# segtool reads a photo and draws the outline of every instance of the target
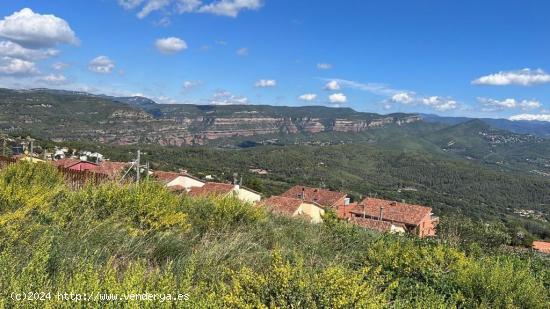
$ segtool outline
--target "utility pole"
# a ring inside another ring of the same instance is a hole
[[[32,164],[33,160],[33,153],[34,149],[33,148],[33,144],[34,140],[29,136],[27,138],[28,142],[29,140],[30,150],[29,152],[30,156],[30,161]]]
[[[7,135],[2,134],[1,136],[3,141],[2,156],[5,157],[6,157],[6,153],[7,139]]]
[[[137,151],[136,169],[136,183],[139,184],[140,180],[140,159],[141,153],[139,149]]]

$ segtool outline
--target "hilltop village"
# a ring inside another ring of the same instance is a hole
[[[46,162],[55,166],[73,179],[81,173],[83,181],[92,177],[96,181],[136,181],[135,176],[152,179],[161,182],[175,194],[185,194],[195,197],[218,196],[234,196],[242,201],[256,205],[278,214],[303,218],[314,223],[322,223],[324,215],[330,211],[335,213],[338,218],[364,228],[382,232],[410,234],[420,237],[435,236],[439,220],[433,213],[430,207],[368,197],[357,201],[352,201],[347,193],[297,185],[278,196],[265,197],[260,193],[244,186],[236,179],[231,183],[215,182],[212,176],[208,175],[201,179],[190,174],[184,170],[177,172],[151,170],[148,165],[141,165],[138,159],[132,162],[115,162],[107,160],[100,153],[63,148],[57,148],[51,153],[41,149],[42,155],[37,155],[30,138],[14,145],[11,150],[13,154],[10,160],[14,162],[18,160],[33,162]]]

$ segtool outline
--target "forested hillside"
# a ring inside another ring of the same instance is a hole
[[[404,150],[394,151],[363,143],[322,146],[305,145],[262,146],[240,149],[223,149],[208,147],[195,147],[187,148],[173,147],[141,146],[143,160],[149,161],[154,169],[173,170],[185,169],[200,177],[211,175],[222,181],[232,181],[234,172],[243,177],[244,184],[269,196],[283,192],[291,186],[297,184],[325,187],[350,193],[356,199],[369,195],[427,205],[434,208],[436,214],[441,215],[461,213],[472,218],[481,218],[485,220],[504,222],[512,234],[535,234],[537,238],[550,238],[550,226],[548,214],[550,210],[550,178],[509,171],[501,171],[462,159],[453,159],[419,150]],[[126,161],[132,159],[138,147],[107,147],[99,145],[84,145],[74,144],[75,147],[91,148],[107,155],[113,159]],[[539,218],[522,217],[515,213],[518,209],[529,209],[543,214],[544,221]],[[267,175],[259,175],[250,170],[255,168],[267,170]]]
[[[0,171],[0,307],[38,307],[73,308],[77,306],[99,308],[118,308],[122,306],[135,306],[155,308],[257,307],[332,308],[454,308],[547,308],[549,304],[550,274],[548,261],[528,252],[510,253],[500,246],[498,231],[489,226],[471,229],[479,238],[479,242],[457,241],[456,235],[464,236],[465,228],[443,222],[439,239],[427,240],[373,233],[327,217],[325,224],[314,225],[301,220],[275,216],[233,199],[192,199],[169,192],[159,184],[146,182],[136,185],[107,184],[70,191],[52,166],[39,164],[20,163]],[[180,301],[136,301],[121,299],[131,293],[183,295]],[[28,291],[44,292],[41,300],[15,301],[10,295]],[[85,300],[63,301],[57,294],[85,295]],[[99,300],[106,295],[118,295],[118,300]]]

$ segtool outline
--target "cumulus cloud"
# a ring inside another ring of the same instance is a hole
[[[249,49],[247,48],[241,48],[236,51],[236,53],[237,55],[242,56],[248,56],[249,54]]]
[[[336,80],[332,80],[327,82],[324,88],[325,90],[336,91],[341,89],[340,83]]]
[[[542,105],[539,101],[535,100],[521,100],[523,101],[519,104],[522,110],[528,110],[537,109],[542,107]]]
[[[236,18],[242,10],[257,10],[263,6],[262,0],[218,0],[205,3],[201,0],[119,0],[118,3],[125,9],[130,10],[140,8],[139,12],[137,14],[137,18],[144,18],[155,11],[163,10],[168,14],[176,13],[180,14],[187,13],[205,13]]]
[[[15,58],[7,57],[0,57],[0,74],[4,75],[21,76],[26,76],[38,74],[39,72],[36,67],[34,62]]]
[[[396,103],[409,104],[414,102],[414,98],[415,94],[414,93],[404,92],[400,92],[393,95],[390,100]]]
[[[231,92],[223,90],[219,90],[214,94],[212,99],[209,102],[210,104],[215,105],[245,105],[249,103],[249,101],[247,97],[233,95]]]
[[[336,93],[329,96],[329,102],[333,104],[343,104],[347,102],[347,96],[342,93]]]
[[[275,87],[277,84],[276,80],[264,79],[260,79],[262,80],[258,80],[255,84],[255,87],[264,88]]]
[[[446,111],[450,110],[455,109],[458,107],[458,102],[449,97],[431,96],[430,97],[426,97],[421,99],[420,102],[424,105],[431,107],[437,110],[438,111]]]
[[[50,74],[48,75],[47,75],[40,77],[40,81],[47,82],[45,83],[56,85],[60,84],[64,84],[67,82],[67,78],[64,75],[60,74]]]
[[[472,84],[479,85],[488,85],[497,86],[512,85],[529,86],[537,84],[550,83],[550,75],[545,72],[541,69],[532,70],[528,68],[516,71],[501,71],[497,73],[489,75],[483,76],[473,81],[472,80]]]
[[[33,12],[30,8],[25,8],[6,17],[0,21],[0,37],[16,43],[24,47],[35,49],[48,47],[52,47],[60,43],[77,44],[79,42],[74,32],[66,21],[53,15],[43,15]]]
[[[167,37],[169,38],[165,38],[157,39],[155,43],[156,48],[162,53],[165,54],[172,54],[176,53],[185,49],[187,49],[187,45],[185,41],[179,38],[175,37]]]
[[[317,95],[316,94],[308,93],[306,94],[300,95],[298,98],[303,101],[312,101],[316,99],[317,97]]]
[[[529,110],[536,109],[542,107],[542,105],[539,101],[535,100],[523,100],[519,101],[513,98],[508,98],[503,100],[499,100],[490,98],[478,97],[477,101],[483,105],[482,111],[486,112],[490,112],[501,111],[507,109],[511,109],[519,107],[523,110]]]
[[[340,79],[324,79],[329,82],[326,84],[325,89],[330,90],[338,90],[346,88],[368,92],[387,98],[381,103],[384,103],[384,108],[388,109],[392,107],[393,103],[424,106],[432,108],[438,111],[446,111],[458,108],[461,105],[457,101],[450,97],[438,96],[427,96],[419,95],[412,91],[395,89],[385,84],[377,83],[363,83],[355,81]]]
[[[26,60],[39,60],[44,59],[58,55],[59,51],[55,49],[32,49],[26,48],[16,43],[9,41],[0,41],[0,56],[4,56]]]
[[[515,115],[510,117],[509,120],[516,121],[545,121],[550,122],[550,114],[518,114],[520,115]]]
[[[207,13],[211,13],[217,15],[232,17],[237,17],[240,11],[245,10],[256,10],[262,7],[262,0],[221,0],[205,5],[201,6],[198,10],[200,12]]]
[[[99,56],[90,61],[88,68],[92,71],[97,73],[106,74],[111,73],[115,66],[114,62],[109,58],[106,56]]]
[[[326,63],[318,63],[317,66],[318,69],[323,70],[327,70],[332,68],[333,67],[332,64]]]

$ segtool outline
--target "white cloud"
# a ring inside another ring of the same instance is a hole
[[[452,98],[436,96],[432,96],[428,97],[425,97],[420,100],[421,104],[431,107],[437,110],[438,111],[445,111],[455,109],[458,107],[458,102],[452,99]]]
[[[528,110],[537,109],[542,107],[542,105],[539,101],[535,100],[522,100],[522,102],[520,104],[521,109],[524,110]]]
[[[126,9],[132,9],[140,5],[145,1],[143,0],[118,0],[119,5]]]
[[[78,44],[78,39],[75,34],[66,21],[53,15],[43,15],[35,13],[30,8],[25,8],[6,17],[0,21],[0,36],[27,48],[38,49],[36,48],[52,47],[61,43]]]
[[[438,111],[446,111],[458,108],[460,104],[457,101],[450,97],[434,96],[421,96],[412,91],[394,89],[387,85],[378,83],[364,83],[341,79],[324,79],[330,83],[326,84],[325,89],[330,90],[337,90],[347,88],[373,93],[373,94],[387,97],[387,99],[382,102],[385,104],[385,108],[390,108],[393,102],[394,103],[416,105],[423,105],[434,109]]]
[[[237,55],[242,56],[248,56],[249,54],[249,49],[247,48],[241,48],[236,51]]]
[[[162,53],[167,54],[172,54],[176,53],[185,49],[187,49],[187,45],[185,41],[179,38],[175,37],[169,37],[167,38],[157,39],[155,43],[156,48]]]
[[[340,87],[345,88],[349,88],[358,90],[365,91],[378,95],[385,96],[392,96],[398,93],[407,91],[393,89],[385,84],[375,83],[364,83],[353,81],[341,79],[324,79],[333,83],[337,83]],[[329,89],[326,86],[325,89]]]
[[[199,12],[210,13],[217,15],[232,17],[237,17],[240,11],[245,10],[256,10],[262,7],[262,0],[220,0],[209,4],[204,5],[198,9]]]
[[[189,81],[184,81],[182,84],[182,90],[184,91],[188,91],[192,89],[201,85],[202,83],[202,81],[198,80],[187,80]]]
[[[64,75],[60,74],[51,74],[40,77],[40,80],[49,84],[63,84],[67,82],[67,78]]]
[[[155,11],[163,10],[167,14],[176,13],[180,14],[187,13],[206,13],[223,16],[233,17],[237,17],[240,12],[244,10],[256,10],[262,7],[263,3],[262,0],[218,0],[205,3],[201,0],[119,0],[118,2],[124,9],[131,10],[139,7],[141,8],[136,16],[139,18],[144,18]]]
[[[249,101],[247,97],[233,95],[231,92],[223,90],[219,90],[214,94],[212,99],[209,102],[210,104],[215,105],[245,105],[249,103]]]
[[[497,73],[481,77],[473,81],[472,80],[472,84],[479,85],[490,85],[497,86],[510,85],[514,85],[529,86],[537,84],[550,83],[550,75],[545,72],[541,69],[532,70],[528,68],[516,71],[501,71]]]
[[[89,64],[88,68],[92,71],[98,73],[106,74],[111,73],[115,66],[114,62],[109,58],[106,56],[99,56],[95,58],[89,63]]]
[[[58,55],[59,51],[55,49],[32,49],[26,48],[16,43],[9,41],[0,41],[0,56],[4,56],[26,60],[37,60],[44,59]]]
[[[409,104],[414,102],[414,98],[415,94],[414,93],[404,92],[401,92],[397,93],[391,97],[391,101],[393,102],[405,104]]]
[[[529,121],[545,121],[550,122],[550,114],[518,114],[520,115],[515,115],[510,117],[509,120],[516,121],[522,121],[520,120]]]
[[[331,69],[333,67],[332,64],[326,63],[318,63],[317,66],[318,69],[325,70]]]
[[[196,11],[201,5],[203,3],[199,0],[180,0],[176,1],[176,7],[178,12],[181,13],[188,13]]]
[[[158,10],[162,9],[170,4],[170,0],[149,0],[137,15],[138,18],[142,19],[149,15],[151,13]]]
[[[0,57],[0,74],[4,75],[25,76],[33,75],[39,73],[35,66],[35,63],[33,62],[20,59],[8,57]]]
[[[329,102],[335,104],[343,104],[347,102],[347,96],[342,93],[336,93],[329,96]]]
[[[277,84],[276,80],[260,79],[262,80],[258,80],[255,84],[255,87],[264,88],[275,87]]]
[[[69,65],[69,64],[62,62],[57,62],[51,65],[51,67],[55,70],[60,71],[65,69],[70,66]]]
[[[317,94],[307,93],[309,94],[304,94],[299,96],[298,98],[303,101],[312,101],[316,99],[317,98]]]
[[[519,107],[523,110],[529,110],[536,109],[542,107],[542,105],[539,101],[535,100],[523,100],[519,101],[513,98],[509,98],[502,100],[498,100],[490,98],[478,97],[477,100],[483,105],[482,111],[486,112],[490,112],[501,111],[505,109],[511,109]]]
[[[335,80],[328,81],[324,88],[325,90],[336,91],[341,89],[340,83],[339,82]]]

